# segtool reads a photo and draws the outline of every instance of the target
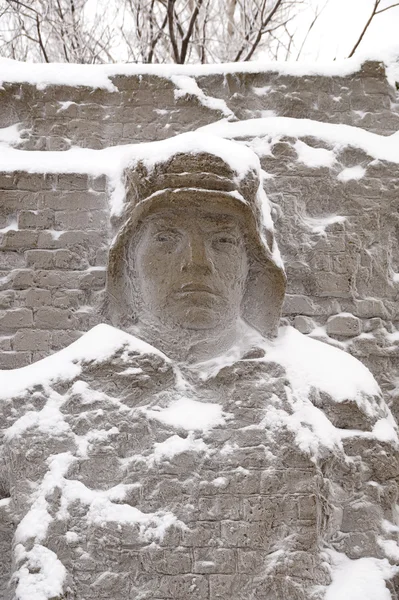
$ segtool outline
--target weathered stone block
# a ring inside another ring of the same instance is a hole
[[[209,573],[227,574],[234,573],[236,569],[236,555],[235,550],[223,548],[196,548],[194,551],[194,562],[193,573],[211,574]]]
[[[52,251],[46,250],[28,250],[25,255],[26,255],[26,260],[27,266],[32,267],[36,269],[52,269],[54,266],[53,259],[53,255]]]
[[[55,224],[58,229],[67,229],[78,230],[91,229],[100,230],[107,225],[108,217],[106,211],[98,210],[75,210],[65,211],[55,211]]]
[[[33,288],[26,292],[25,301],[25,307],[36,308],[51,304],[51,294],[50,290]]]
[[[85,274],[80,277],[79,286],[82,289],[89,289],[91,290],[96,289],[96,290],[104,288],[106,279],[106,272],[105,268],[101,267],[94,267],[90,269]]]
[[[34,271],[30,269],[15,269],[11,275],[12,287],[17,290],[21,290],[29,288],[34,285]]]
[[[79,327],[79,321],[76,316],[76,315],[67,310],[65,310],[47,307],[48,308],[39,309],[35,311],[34,320],[34,325],[39,329],[75,329]]]
[[[315,289],[315,295],[323,297],[327,297],[346,298],[351,296],[351,276],[349,275],[332,273],[319,272],[314,275]]]
[[[19,331],[15,334],[13,344],[14,350],[19,351],[48,351],[50,348],[50,334],[48,331],[32,330],[26,329],[22,331]]]
[[[106,208],[106,194],[102,192],[76,191],[54,191],[50,192],[43,192],[40,194],[38,203],[39,208],[59,210],[68,210],[75,209],[79,210],[102,209]]]
[[[159,588],[157,591],[158,598],[171,599],[181,599],[186,600],[190,599],[195,600],[202,600],[208,596],[208,582],[206,577],[201,575],[194,574],[190,575],[170,576],[163,576],[161,579]]]
[[[245,521],[221,521],[221,536],[226,547],[231,548],[248,548],[255,547],[265,549],[269,549],[274,542],[270,533],[271,523],[270,521],[258,521],[249,523]]]
[[[240,507],[239,500],[233,496],[225,495],[220,496],[214,496],[207,498],[200,498],[198,504],[199,512],[198,516],[199,520],[207,521],[225,519],[238,520],[240,517]]]
[[[299,331],[304,334],[308,334],[315,328],[315,324],[313,320],[308,317],[300,315],[296,315],[294,321],[294,327]]]
[[[48,229],[52,227],[54,222],[54,212],[50,210],[40,210],[36,211],[21,211],[18,215],[18,229]]]
[[[329,336],[330,335],[344,336],[349,337],[359,335],[361,332],[362,327],[361,322],[358,318],[353,315],[349,313],[342,313],[337,315],[331,316],[328,320],[326,326],[326,330]]]
[[[290,315],[299,314],[312,316],[317,314],[317,308],[314,303],[311,299],[305,296],[299,295],[286,295],[282,310],[283,314]]]
[[[8,232],[1,234],[1,241],[0,250],[22,250],[36,247],[38,238],[38,232],[27,229],[28,230],[9,230]]]
[[[365,298],[367,299],[355,300],[356,316],[370,318],[375,317],[379,317],[385,319],[389,317],[389,312],[384,303],[381,299],[375,298]]]
[[[11,351],[12,349],[12,344],[13,336],[4,336],[0,337],[0,350],[5,351]]]
[[[32,356],[30,352],[10,352],[4,351],[0,353],[0,369],[15,369],[23,367],[31,363],[32,359]]]
[[[248,584],[248,578],[244,575],[237,575],[239,574],[231,575],[218,574],[216,575],[211,575],[209,580],[210,582],[210,600],[223,600],[226,598],[231,598],[231,599],[240,597],[246,584]]]
[[[0,292],[0,309],[11,308],[14,302],[15,298],[15,292],[11,290],[7,290]]]
[[[32,310],[25,308],[15,308],[17,309],[1,310],[0,313],[0,328],[5,330],[7,329],[28,328],[33,326],[33,315]]]

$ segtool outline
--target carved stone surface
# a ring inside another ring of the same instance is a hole
[[[19,600],[46,599],[181,600],[320,600],[339,592],[349,599],[358,569],[372,573],[376,600],[399,598],[396,567],[398,528],[396,509],[399,458],[396,425],[371,373],[350,355],[284,326],[276,336],[286,281],[256,155],[233,142],[224,142],[218,150],[179,151],[149,170],[141,163],[127,177],[127,200],[120,218],[115,220],[102,315],[120,329],[100,324],[73,345],[19,372],[1,373],[2,477],[5,498],[0,505],[4,528],[15,533],[4,537],[4,557],[12,556],[13,580],[4,598]],[[241,156],[241,164],[233,166],[233,156]]]

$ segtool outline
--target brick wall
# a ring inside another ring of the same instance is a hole
[[[399,235],[398,165],[376,160],[355,148],[342,147],[332,168],[310,168],[298,162],[294,144],[297,138],[279,137],[266,150],[259,137],[244,140],[259,153],[264,170],[273,176],[265,180],[268,194],[273,203],[278,239],[289,280],[284,316],[305,334],[310,332],[355,354],[372,369],[392,400],[399,394],[394,388],[399,377],[398,300],[399,284],[393,275],[399,272]],[[360,71],[346,77],[296,76],[268,72],[197,76],[200,95],[180,95],[178,81],[151,75],[129,76],[118,75],[111,78],[118,91],[51,85],[43,89],[24,83],[4,83],[0,95],[0,127],[19,124],[22,133],[19,149],[36,151],[64,150],[74,145],[91,148],[158,140],[217,121],[231,111],[231,121],[274,115],[352,125],[386,136],[399,129],[399,105],[395,90],[387,81],[381,63],[366,62]],[[0,349],[0,368],[20,367],[62,348],[99,321],[98,307],[104,286],[107,251],[110,242],[109,197],[106,178],[81,175],[48,175],[16,172],[0,174]],[[336,176],[343,168],[361,165],[366,170],[363,178],[342,183]],[[346,217],[317,231],[315,226],[328,215]],[[301,139],[312,147],[331,147],[314,137]]]

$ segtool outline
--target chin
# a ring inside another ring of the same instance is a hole
[[[196,331],[197,330],[213,330],[219,328],[221,324],[220,314],[210,310],[209,308],[201,307],[196,307],[185,311],[177,315],[175,321],[177,327],[184,329]]]

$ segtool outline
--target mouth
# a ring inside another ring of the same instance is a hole
[[[179,291],[180,294],[201,293],[205,293],[215,295],[217,295],[212,288],[206,285],[200,284],[189,283],[182,286],[181,287]]]

